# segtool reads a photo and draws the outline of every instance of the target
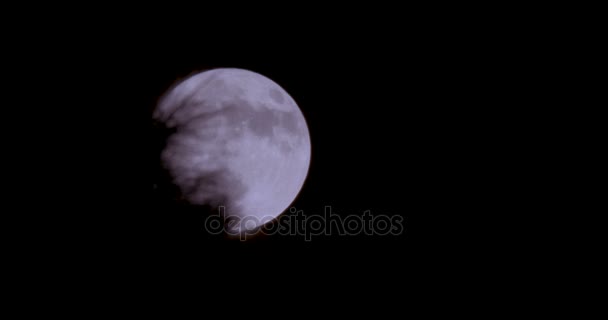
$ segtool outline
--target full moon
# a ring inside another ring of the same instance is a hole
[[[154,113],[155,119],[164,123],[167,127],[175,129],[161,155],[163,163],[186,200],[193,204],[225,207],[225,216],[241,222],[228,226],[227,230],[240,232],[254,229],[277,217],[289,207],[300,191],[306,178],[310,164],[311,148],[309,133],[303,114],[291,96],[275,82],[257,73],[240,69],[215,69],[193,75],[170,89],[160,101]]]

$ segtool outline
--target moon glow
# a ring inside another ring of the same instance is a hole
[[[311,147],[309,133],[303,114],[291,96],[275,82],[257,73],[240,69],[214,69],[191,76],[168,91],[157,106],[154,117],[176,131],[169,138],[161,156],[163,163],[183,195],[190,203],[215,207],[224,206],[226,217],[238,217],[244,224],[233,226],[235,230],[251,230],[279,216],[294,200],[303,186],[310,165]]]

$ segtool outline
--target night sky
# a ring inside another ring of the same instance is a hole
[[[447,54],[446,45],[403,47],[398,45],[361,49],[361,45],[309,47],[301,50],[233,51],[227,55],[204,45],[183,45],[149,55],[113,53],[120,63],[106,63],[97,67],[106,77],[95,80],[103,84],[103,89],[95,92],[99,102],[106,132],[97,143],[107,150],[96,173],[105,181],[111,180],[91,203],[108,214],[99,218],[108,226],[107,237],[98,239],[99,244],[109,243],[118,257],[151,268],[148,272],[159,272],[179,276],[181,268],[192,268],[203,278],[220,270],[224,273],[249,271],[248,277],[288,277],[291,271],[309,275],[306,279],[328,279],[336,271],[347,284],[344,274],[359,274],[364,281],[424,282],[427,277],[446,271],[443,266],[462,261],[467,245],[476,241],[467,231],[485,218],[477,212],[494,210],[491,190],[486,188],[496,169],[490,166],[495,154],[488,150],[497,139],[483,133],[500,123],[498,110],[485,107],[494,89],[487,75],[491,69],[472,65],[471,55]],[[162,168],[159,157],[168,132],[152,120],[152,113],[160,97],[176,81],[196,72],[223,67],[248,69],[268,77],[284,88],[295,100],[305,116],[311,136],[312,158],[308,178],[293,205],[305,215],[323,215],[325,206],[332,206],[332,212],[345,216],[370,210],[372,215],[403,216],[404,231],[399,236],[314,236],[308,243],[300,236],[261,236],[245,243],[207,234],[201,229],[209,208],[192,206],[180,200],[178,191]]]
[[[283,12],[264,7],[267,17],[245,10],[246,19],[234,15],[235,8],[216,10],[205,1],[205,9],[189,10],[193,17],[163,9],[162,15],[152,16],[144,7],[130,13],[124,8],[93,18],[102,7],[87,11],[65,9],[65,19],[47,10],[39,10],[48,22],[31,13],[6,28],[7,38],[19,40],[5,45],[4,67],[16,67],[17,75],[4,75],[17,101],[6,101],[3,125],[7,126],[5,157],[23,166],[6,166],[7,176],[18,177],[4,185],[17,196],[17,206],[5,208],[4,217],[23,217],[25,230],[5,242],[19,257],[4,259],[27,274],[6,273],[22,291],[8,289],[11,296],[26,302],[21,311],[52,312],[29,297],[38,296],[54,306],[71,311],[80,306],[92,313],[122,304],[155,313],[171,296],[181,302],[192,297],[203,316],[218,313],[232,318],[233,309],[264,318],[287,300],[290,310],[278,313],[283,319],[324,304],[337,308],[342,319],[344,310],[357,312],[365,307],[395,312],[377,319],[408,317],[410,308],[418,306],[427,317],[437,310],[455,316],[459,307],[468,314],[485,306],[495,314],[537,303],[541,288],[553,288],[561,284],[551,272],[568,259],[565,255],[547,265],[535,263],[551,248],[564,249],[556,239],[568,242],[572,229],[552,227],[554,213],[565,210],[569,188],[585,188],[584,182],[569,183],[567,170],[591,167],[570,162],[571,157],[587,161],[582,151],[602,149],[583,145],[587,138],[602,136],[594,131],[579,138],[577,125],[586,124],[594,115],[572,116],[597,83],[580,93],[568,87],[572,81],[585,85],[585,77],[567,74],[567,70],[597,70],[567,50],[588,54],[582,43],[602,43],[583,39],[588,33],[576,30],[573,19],[546,6],[541,9],[429,4],[428,11],[351,3],[332,10],[329,5],[279,5]],[[153,112],[162,95],[181,78],[213,68],[240,68],[259,73],[277,83],[296,101],[308,124],[312,150],[308,177],[292,205],[308,217],[323,216],[326,205],[341,217],[365,213],[402,218],[403,231],[398,235],[313,235],[310,242],[302,236],[261,235],[244,242],[204,232],[204,221],[215,209],[186,203],[159,159],[170,131],[152,119]],[[80,303],[79,299],[99,303],[94,309]],[[561,238],[545,235],[546,229],[562,233]],[[534,234],[540,241],[531,243],[525,235]],[[7,220],[4,228],[10,232],[16,226]],[[230,304],[227,309],[208,297]],[[325,314],[317,311],[311,318],[324,318]],[[567,212],[574,218],[581,209]],[[495,309],[491,301],[505,304]],[[136,299],[149,304],[140,308]],[[139,17],[155,23],[139,23]],[[585,177],[584,170],[571,175]],[[577,145],[572,151],[563,145]]]
[[[194,207],[176,199],[179,194],[157,161],[165,132],[156,124],[151,124],[149,165],[150,169],[150,201],[153,205],[149,219],[142,218],[149,226],[148,240],[142,239],[143,243],[158,247],[161,253],[204,259],[229,256],[229,260],[294,259],[315,265],[333,262],[344,265],[355,265],[370,260],[388,268],[397,268],[431,239],[417,222],[419,216],[434,216],[447,199],[438,195],[453,186],[446,175],[458,154],[448,142],[454,138],[455,105],[447,100],[455,93],[439,90],[440,67],[431,59],[420,60],[415,57],[403,59],[389,55],[368,61],[363,58],[345,60],[341,53],[309,59],[301,56],[258,59],[205,59],[194,54],[177,62],[170,60],[159,61],[147,79],[150,85],[144,89],[148,105],[142,104],[142,109],[151,110],[157,98],[176,80],[198,71],[221,67],[243,68],[263,74],[281,85],[297,102],[308,123],[312,144],[312,159],[308,177],[302,190],[293,205],[307,215],[323,215],[325,206],[332,206],[332,212],[345,216],[370,210],[372,214],[404,216],[404,230],[400,236],[316,236],[308,243],[300,236],[263,236],[244,243],[206,235],[201,229],[206,208]]]

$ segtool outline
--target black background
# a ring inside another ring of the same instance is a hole
[[[206,210],[174,200],[175,192],[160,168],[158,158],[165,133],[152,123],[149,134],[139,137],[149,149],[145,159],[150,175],[143,186],[150,194],[144,205],[151,205],[149,211],[141,212],[135,227],[143,232],[139,242],[150,254],[159,258],[231,265],[237,269],[261,266],[273,271],[277,266],[284,271],[315,270],[324,273],[355,271],[390,274],[421,263],[451,244],[445,233],[455,231],[446,222],[445,217],[455,220],[457,202],[467,187],[467,161],[472,161],[468,144],[470,102],[461,97],[469,92],[466,67],[448,60],[440,53],[430,54],[426,51],[406,50],[396,47],[376,48],[377,52],[357,52],[357,48],[328,48],[324,53],[291,55],[287,53],[249,55],[246,51],[233,58],[216,57],[197,50],[186,55],[159,57],[137,78],[141,91],[135,98],[143,120],[151,121],[150,115],[159,97],[177,80],[198,71],[221,67],[243,68],[260,73],[274,80],[292,95],[306,117],[312,140],[312,157],[310,171],[303,189],[293,205],[307,215],[322,215],[324,206],[332,206],[334,212],[345,216],[371,210],[371,214],[398,215],[404,217],[404,232],[398,236],[317,236],[307,243],[302,237],[282,236],[259,237],[245,243],[206,235],[202,228]]]
[[[296,302],[293,314],[321,301],[344,310],[364,306],[374,296],[385,306],[400,312],[417,303],[409,297],[419,297],[432,305],[424,311],[440,310],[446,301],[474,308],[495,297],[491,293],[530,269],[531,260],[510,258],[521,256],[524,232],[547,229],[547,225],[530,226],[529,219],[543,211],[545,203],[563,204],[557,195],[542,201],[547,184],[559,187],[563,180],[557,159],[567,159],[562,141],[579,142],[568,135],[576,129],[565,119],[580,102],[570,100],[566,108],[557,108],[569,92],[556,85],[565,75],[560,53],[568,46],[561,37],[575,33],[569,27],[558,30],[537,18],[551,16],[547,8],[499,17],[505,8],[489,9],[478,15],[479,7],[455,9],[435,6],[427,11],[359,8],[361,13],[319,10],[291,24],[251,14],[251,23],[224,11],[194,11],[196,18],[173,15],[177,22],[149,16],[143,11],[125,15],[126,27],[110,15],[91,22],[86,15],[77,15],[78,21],[53,21],[32,30],[31,36],[16,33],[17,25],[7,29],[18,44],[7,46],[5,65],[16,68],[16,102],[6,107],[7,142],[17,142],[5,157],[25,165],[25,170],[12,170],[19,182],[6,184],[20,196],[17,216],[25,218],[27,230],[10,244],[33,244],[33,250],[19,250],[22,255],[36,258],[35,263],[26,263],[34,279],[55,280],[59,289],[69,277],[84,288],[73,292],[88,299],[82,292],[103,288],[101,302],[119,296],[128,304],[141,296],[201,293],[232,302],[258,295],[272,308],[280,304],[276,296]],[[174,190],[163,175],[158,159],[165,135],[150,117],[159,97],[177,80],[198,71],[221,67],[244,68],[263,74],[278,83],[295,99],[307,120],[312,142],[312,160],[308,178],[294,205],[308,215],[319,215],[327,204],[340,214],[359,214],[368,209],[375,214],[398,215],[406,219],[402,236],[315,237],[309,243],[298,237],[264,237],[243,243],[205,235],[201,228],[204,210],[174,200]],[[554,238],[549,236],[531,250],[530,256],[541,254]],[[135,15],[154,19],[155,28],[132,21]],[[302,7],[281,16],[296,16]],[[512,295],[529,292],[524,285]],[[202,26],[214,17],[221,21]],[[341,297],[354,298],[338,304]],[[548,152],[553,145],[560,152]]]
[[[499,194],[492,182],[509,173],[509,153],[496,151],[504,138],[501,128],[508,124],[514,108],[505,109],[510,99],[504,91],[504,80],[496,81],[515,61],[493,54],[503,49],[470,42],[459,37],[360,38],[271,44],[224,46],[212,41],[190,42],[157,36],[151,43],[89,47],[71,54],[76,58],[91,57],[70,70],[71,102],[78,106],[70,115],[73,124],[66,134],[75,155],[67,165],[77,178],[69,182],[70,207],[86,213],[69,220],[70,225],[85,224],[78,232],[95,239],[82,250],[99,256],[99,263],[127,277],[181,281],[226,282],[233,286],[261,285],[262,278],[276,280],[275,286],[357,287],[363,283],[394,288],[437,281],[491,252],[484,239],[495,230],[492,221],[505,212],[505,202],[495,201]],[[307,243],[302,237],[266,236],[243,242],[208,236],[202,229],[205,210],[175,200],[175,190],[163,174],[159,158],[166,134],[154,122],[151,115],[161,95],[175,82],[195,72],[222,67],[243,68],[265,75],[283,87],[296,100],[306,119],[312,140],[312,159],[307,181],[293,205],[308,215],[322,215],[324,206],[330,205],[340,215],[370,213],[404,216],[404,232],[398,236],[317,236]],[[78,138],[76,133],[93,131],[92,137]]]

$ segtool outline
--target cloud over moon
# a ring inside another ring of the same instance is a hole
[[[176,129],[162,154],[163,162],[186,199],[194,204],[207,204],[213,206],[225,206],[228,216],[245,217],[256,217],[259,221],[272,219],[282,213],[293,201],[302,187],[309,168],[311,145],[307,126],[302,113],[293,99],[280,86],[264,76],[250,71],[238,69],[215,69],[194,75],[178,84],[166,93],[153,115],[167,126]]]

